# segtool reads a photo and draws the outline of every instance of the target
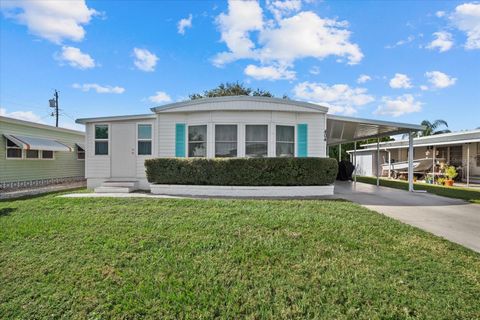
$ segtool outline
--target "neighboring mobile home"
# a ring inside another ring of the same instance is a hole
[[[169,104],[151,109],[153,114],[80,119],[76,121],[86,125],[86,170],[87,186],[94,189],[107,182],[117,185],[123,182],[134,181],[138,188],[149,190],[150,186],[146,179],[144,163],[146,159],[160,157],[297,157],[326,157],[328,139],[340,142],[354,137],[363,138],[374,136],[380,132],[384,134],[422,130],[420,126],[399,124],[374,121],[365,126],[361,126],[366,120],[337,117],[327,119],[328,107],[285,99],[244,96],[206,98]],[[338,130],[340,126],[349,129]],[[327,123],[331,124],[327,130]]]
[[[85,136],[83,132],[61,128],[0,116],[0,189],[37,186],[55,183],[77,180],[83,180],[85,176],[84,146]]]
[[[435,162],[435,167],[442,165],[448,165],[456,167],[459,172],[459,178],[466,182],[469,173],[469,182],[480,183],[480,129],[433,135],[424,137],[414,138],[414,160],[431,159],[431,168]],[[377,143],[364,144],[361,149],[357,149],[356,155],[357,171],[357,175],[366,176],[376,176],[378,171],[380,176],[388,176],[388,170],[382,170],[389,162],[389,158],[391,164],[407,161],[408,153],[408,140],[395,140],[397,141],[379,142],[379,151],[378,168],[377,165]],[[351,161],[354,162],[354,150],[349,150]]]

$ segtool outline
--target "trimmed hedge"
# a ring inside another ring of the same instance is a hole
[[[145,160],[147,178],[150,183],[163,184],[202,185],[253,186],[295,186],[328,185],[334,183],[338,169],[338,164],[335,159],[323,158],[250,158],[212,159],[198,158],[194,159],[168,158],[159,158]]]

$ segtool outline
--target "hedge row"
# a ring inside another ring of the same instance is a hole
[[[165,184],[204,185],[269,186],[294,186],[327,185],[334,183],[338,169],[338,165],[336,159],[322,158],[262,158],[202,159],[157,158],[145,160],[147,178],[150,183]]]

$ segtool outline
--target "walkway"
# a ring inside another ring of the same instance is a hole
[[[365,207],[424,230],[474,250],[480,253],[480,205],[466,202],[462,200],[448,198],[426,193],[411,193],[406,191],[385,187],[378,187],[370,184],[345,182],[337,181],[335,185],[335,196],[358,203]]]

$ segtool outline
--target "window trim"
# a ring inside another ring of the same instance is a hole
[[[83,151],[79,151],[79,147],[80,148],[77,144],[76,147],[76,160],[81,161],[85,161],[86,157],[86,151],[84,148]],[[83,153],[84,154],[84,158],[82,159],[81,159],[78,157],[79,153]],[[43,157],[43,154],[42,155]]]
[[[154,153],[154,145],[153,141],[154,131],[154,126],[152,123],[142,122],[137,122],[136,125],[136,146],[135,144],[136,151],[136,155],[142,157],[148,157],[153,155]],[[140,125],[149,125],[151,128],[151,135],[150,139],[139,139],[138,130]],[[145,154],[139,154],[138,142],[141,142],[139,141],[151,142],[151,153],[147,155]]]
[[[24,151],[25,155],[25,160],[40,160],[42,159],[42,155],[43,151],[41,150],[32,149],[28,149]],[[33,158],[29,158],[28,155],[28,151],[37,151],[37,157]]]
[[[247,127],[250,126],[266,126],[267,128],[267,141],[266,139],[267,145],[267,150],[266,154],[264,158],[270,157],[272,147],[270,142],[271,138],[271,124],[273,123],[245,123],[244,126],[244,157],[247,158],[254,158],[254,156],[251,156],[247,155],[247,142],[265,142],[263,141],[247,141]]]
[[[277,143],[279,143],[277,140],[277,127],[280,126],[289,127],[293,127],[294,136],[293,137],[293,142],[281,141],[280,142],[281,143],[292,143],[294,147],[293,150],[293,155],[290,157],[297,157],[297,142],[296,144],[297,136],[297,127],[296,123],[275,123],[275,134],[274,136],[275,140],[274,147],[275,145],[274,156],[277,157],[281,157],[277,155]]]
[[[5,154],[6,160],[23,160],[25,155],[23,148],[16,146],[18,147],[9,147],[8,145],[8,141],[10,141],[16,145],[14,142],[5,137]],[[21,157],[9,157],[8,154],[8,149],[20,149],[21,153]]]
[[[93,126],[93,152],[93,156],[98,157],[109,157],[111,152],[111,144],[110,140],[111,136],[111,127],[110,123],[94,123]],[[96,126],[107,126],[108,134],[108,138],[106,139],[96,139],[95,133]],[[97,156],[96,151],[95,144],[97,141],[102,142],[106,142],[108,143],[107,154],[98,154]]]
[[[38,159],[43,160],[49,161],[54,160],[55,160],[55,151],[49,150],[41,150],[41,158]],[[43,152],[46,151],[51,151],[52,153],[52,158],[44,158],[43,156]]]
[[[217,125],[224,126],[236,126],[237,136],[235,143],[236,141],[236,147],[237,151],[236,152],[236,156],[232,157],[223,157],[219,156],[218,158],[235,158],[239,157],[239,148],[240,142],[239,144],[240,130],[240,124],[238,123],[213,123],[213,157],[217,159],[216,150],[216,143],[217,145],[216,136],[216,127]],[[217,141],[220,143],[232,143],[232,141]],[[208,133],[207,136],[208,138]]]
[[[186,158],[209,158],[208,149],[209,131],[209,127],[208,123],[207,123],[201,122],[203,123],[187,123],[186,126]],[[206,128],[205,140],[204,141],[196,142],[191,142],[194,143],[205,143],[205,156],[189,156],[189,148],[190,144],[189,135],[189,128],[193,126],[205,126]]]

